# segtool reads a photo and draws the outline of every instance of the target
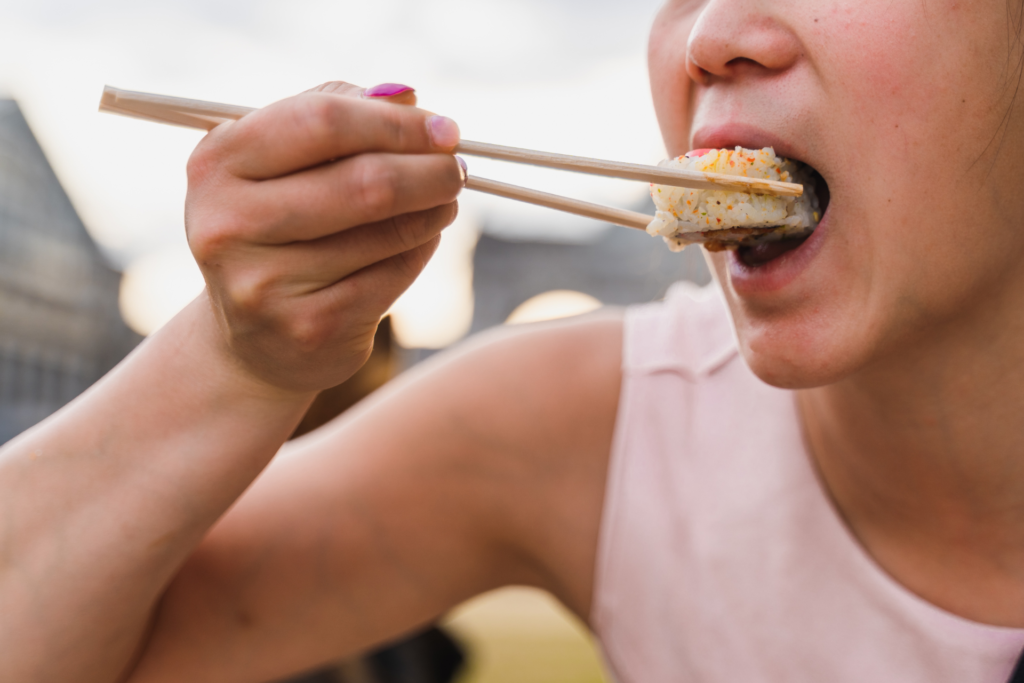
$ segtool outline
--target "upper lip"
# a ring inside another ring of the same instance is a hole
[[[798,142],[787,140],[778,135],[753,125],[741,123],[726,123],[701,127],[693,133],[692,144],[694,149],[706,148],[719,149],[739,146],[749,149],[760,149],[766,147],[772,147],[777,155],[809,164]]]
[[[777,155],[786,158],[806,164],[819,173],[822,181],[832,189],[829,179],[830,171],[827,159],[810,158],[815,156],[802,141],[788,139],[754,125],[740,122],[727,122],[718,124],[702,126],[693,133],[691,141],[694,149],[709,148],[715,149],[730,148],[738,146],[750,149],[758,149],[771,146]],[[831,193],[831,200],[835,200],[834,189]]]

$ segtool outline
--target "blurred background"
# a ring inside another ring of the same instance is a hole
[[[656,164],[665,155],[650,102],[645,63],[646,34],[658,8],[658,0],[178,0],[0,0],[0,443],[71,400],[197,295],[203,286],[184,239],[185,162],[202,133],[96,113],[103,85],[259,107],[331,79],[362,85],[399,81],[417,88],[421,106],[456,119],[467,139],[610,159]],[[698,250],[674,254],[645,234],[466,191],[459,216],[425,273],[395,305],[380,332],[374,358],[358,376],[318,398],[300,431],[320,425],[396,374],[477,330],[583,313],[598,307],[656,300],[673,280],[709,281]],[[462,605],[437,628],[307,677],[304,681],[405,682],[604,681],[589,633],[548,596],[528,588],[510,588]],[[471,173],[570,196],[651,212],[645,185],[469,158]]]

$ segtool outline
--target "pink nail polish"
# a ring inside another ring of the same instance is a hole
[[[433,143],[436,147],[444,149],[454,148],[460,142],[460,133],[458,125],[451,119],[443,116],[434,115],[427,119],[427,124],[428,132]]]
[[[466,163],[464,159],[456,154],[455,158],[459,164],[460,170],[460,175],[463,185],[465,185],[468,177],[468,168]]]
[[[414,88],[403,84],[387,83],[383,83],[364,90],[363,97],[380,98],[392,97],[407,92],[414,91]]]

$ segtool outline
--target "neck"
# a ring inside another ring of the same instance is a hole
[[[1024,311],[1024,302],[1007,301],[1013,292],[1006,290],[942,329],[933,328],[889,356],[837,384],[799,392],[810,447],[821,474],[841,513],[871,555],[902,584],[937,605],[974,621],[1024,627],[1024,399],[1024,316],[1006,311]]]

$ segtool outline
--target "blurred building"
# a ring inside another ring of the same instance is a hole
[[[592,239],[574,242],[541,241],[534,239],[516,239],[505,232],[492,234],[485,223],[472,255],[473,310],[470,335],[507,322],[512,314],[523,312],[521,308],[551,294],[579,294],[593,300],[594,306],[625,306],[660,300],[673,282],[684,280],[702,286],[710,283],[711,277],[700,248],[691,247],[678,254],[669,251],[661,239],[654,238],[641,231],[611,225]],[[437,349],[397,348],[399,367],[405,369],[437,353]],[[543,318],[560,317],[584,312],[571,306],[560,313],[556,304]],[[650,214],[654,213],[653,202],[631,208]],[[527,314],[525,320],[539,319]]]
[[[0,99],[0,444],[54,412],[92,384],[131,350],[142,339],[129,330],[122,320],[118,308],[119,274],[107,266],[72,206],[14,100]]]

